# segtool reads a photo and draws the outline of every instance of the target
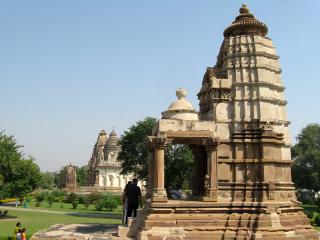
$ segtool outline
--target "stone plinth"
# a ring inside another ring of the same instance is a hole
[[[113,239],[124,240],[131,238],[121,237],[123,238],[116,237],[117,227],[116,225],[102,224],[69,224],[71,225],[56,224],[44,230],[38,232],[33,235],[30,240],[88,240],[92,240],[96,239],[103,240],[109,240]]]

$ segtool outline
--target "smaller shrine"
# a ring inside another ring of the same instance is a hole
[[[75,190],[77,186],[77,182],[76,167],[70,163],[67,167],[65,179],[66,179],[66,183],[65,186],[67,190],[67,191],[71,192],[75,191]]]
[[[92,156],[88,164],[88,185],[102,191],[112,191],[119,192],[123,190],[128,182],[133,179],[133,174],[121,175],[122,168],[120,162],[118,159],[118,155],[121,150],[121,146],[119,143],[119,139],[114,129],[108,136],[105,130],[101,130],[98,135],[98,137],[93,150]]]

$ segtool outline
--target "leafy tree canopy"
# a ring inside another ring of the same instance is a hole
[[[0,132],[0,180],[2,183],[0,186],[0,197],[22,197],[28,193],[34,190],[39,184],[41,177],[39,168],[32,157],[24,157],[23,153],[19,150],[23,147],[17,144],[13,136],[8,136],[3,133],[5,132]]]
[[[60,171],[59,171],[55,174],[55,178],[54,180],[55,184],[57,187],[58,188],[63,188],[65,187],[66,177],[67,166],[65,166],[61,168]]]
[[[156,119],[148,117],[143,120],[138,122],[129,128],[129,130],[124,132],[124,135],[121,137],[120,142],[122,149],[118,156],[122,164],[122,174],[132,173],[140,179],[147,180],[148,158],[148,153],[147,144],[148,138],[152,133],[152,129],[156,122]],[[193,156],[187,145],[167,145],[165,152],[165,182],[166,186],[171,186],[175,187],[184,185],[184,183],[190,181],[192,173]]]
[[[80,167],[76,167],[77,181],[77,185],[81,186],[85,186],[87,182],[87,176],[88,178],[87,174],[88,176],[87,166],[84,166]]]
[[[298,188],[304,188],[311,189],[315,191],[320,191],[320,124],[310,124],[303,128],[297,138],[297,143],[291,148],[292,156],[294,161],[293,168],[293,179],[295,183]]]
[[[119,154],[118,158],[122,164],[122,174],[133,173],[140,179],[146,180],[147,176],[147,169],[148,155],[147,144],[148,138],[152,133],[152,129],[156,122],[155,118],[148,117],[143,120],[138,122],[130,127],[128,131],[125,131],[123,135],[120,140],[120,145],[122,146],[122,150]]]
[[[52,189],[54,187],[55,183],[55,173],[53,172],[42,172],[41,175],[41,180],[39,184],[40,187],[44,189]]]

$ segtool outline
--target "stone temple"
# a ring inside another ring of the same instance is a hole
[[[98,135],[98,137],[93,149],[92,156],[88,163],[88,185],[92,187],[101,191],[110,191],[121,192],[124,188],[128,181],[132,180],[133,176],[132,174],[124,175],[120,174],[122,170],[121,164],[118,159],[118,155],[121,150],[121,147],[116,133],[113,129],[109,136],[107,134],[105,130],[101,130]]]
[[[147,207],[140,212],[137,218],[130,221],[128,227],[119,227],[118,236],[135,237],[139,239],[252,239],[320,239],[317,233],[311,226],[308,219],[302,212],[296,198],[294,185],[291,178],[291,165],[289,125],[286,110],[286,104],[279,60],[271,39],[267,37],[268,28],[265,24],[257,20],[245,5],[241,5],[240,14],[224,31],[224,38],[214,67],[208,67],[204,75],[201,88],[198,94],[200,112],[196,112],[191,104],[186,98],[186,90],[177,89],[178,100],[171,104],[167,110],[162,113],[162,118],[157,123],[149,140],[150,153],[148,178]],[[194,174],[191,200],[168,200],[164,179],[164,147],[168,144],[186,144],[192,149],[194,156]]]

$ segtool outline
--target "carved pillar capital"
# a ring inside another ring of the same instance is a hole
[[[172,143],[172,139],[168,138],[165,136],[152,136],[148,137],[149,142],[149,146],[154,149],[164,149],[168,143],[169,144]]]
[[[217,138],[211,137],[207,137],[209,138],[204,138],[202,139],[202,143],[206,148],[207,150],[211,150],[216,148],[218,144],[219,143]]]

